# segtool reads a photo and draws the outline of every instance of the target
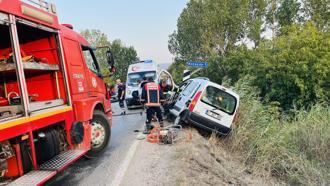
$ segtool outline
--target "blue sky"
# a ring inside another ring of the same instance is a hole
[[[176,28],[176,23],[179,16],[188,1],[189,0],[97,0],[93,1],[87,0],[49,0],[57,5],[58,16],[61,23],[71,23],[76,31],[80,31],[83,29],[98,29],[107,34],[110,40],[120,39],[128,46],[132,46],[136,49],[141,60],[146,59],[152,59],[159,63],[167,63],[172,62],[172,56],[168,50],[168,40],[169,36]]]

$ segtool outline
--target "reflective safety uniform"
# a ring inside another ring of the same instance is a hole
[[[146,83],[142,91],[141,100],[145,105],[147,108],[147,113],[146,128],[150,130],[151,126],[150,124],[154,114],[156,113],[157,118],[160,125],[163,125],[163,122],[161,110],[160,105],[161,107],[161,99],[163,99],[163,94],[160,87],[157,83],[152,82]]]
[[[160,92],[161,90],[159,85],[155,83],[151,82],[146,84],[145,85],[145,89],[146,93],[145,100],[145,105],[148,106],[159,106],[161,105],[160,98]]]

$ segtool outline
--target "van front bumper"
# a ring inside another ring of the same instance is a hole
[[[188,123],[190,123],[195,126],[211,132],[214,131],[215,131],[221,134],[226,135],[230,133],[231,129],[218,123],[204,117],[194,113],[188,111],[186,117],[185,116],[185,121]]]

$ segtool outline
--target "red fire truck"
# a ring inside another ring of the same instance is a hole
[[[100,51],[104,52],[104,56],[98,58],[95,51],[83,37],[73,31],[72,26],[67,24],[59,25],[55,5],[43,1],[19,0],[0,0],[0,184],[21,185],[41,185],[82,156],[97,156],[108,144],[111,133],[111,123],[112,115],[110,101],[110,96],[107,92],[107,88],[103,80],[104,76],[101,72],[101,65],[106,64],[111,73],[115,71],[113,56],[110,50],[103,47]]]

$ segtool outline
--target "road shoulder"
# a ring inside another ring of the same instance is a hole
[[[162,145],[149,143],[144,140],[141,141],[129,166],[124,176],[120,185],[126,186],[131,185],[282,185],[271,179],[258,176],[253,174],[230,154],[229,154],[220,146],[215,146],[214,139],[210,139],[208,140],[199,135],[196,131],[192,131],[193,135],[192,141],[184,140],[172,145]]]
[[[130,164],[128,168],[122,181],[121,185],[172,185],[176,182],[173,176],[173,168],[175,161],[173,161],[173,154],[176,150],[176,146],[172,145],[163,145],[153,144],[149,143],[144,140],[142,140],[139,144],[135,153],[135,155]]]

